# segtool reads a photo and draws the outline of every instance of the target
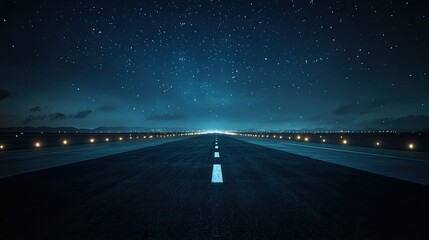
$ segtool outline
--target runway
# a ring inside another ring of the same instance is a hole
[[[253,144],[225,135],[203,135],[103,157],[0,179],[0,236],[5,239],[428,239],[427,218],[429,214],[429,187],[343,166]]]

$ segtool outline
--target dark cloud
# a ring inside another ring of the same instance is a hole
[[[116,110],[116,106],[112,105],[103,105],[105,106],[101,106],[96,109],[96,110],[104,112],[111,112],[115,110]]]
[[[81,111],[74,114],[68,115],[59,112],[51,114],[46,114],[34,116],[33,115],[29,116],[24,119],[24,124],[27,124],[34,121],[45,121],[43,120],[53,121],[69,119],[81,119],[89,117],[93,112],[94,111],[88,110],[83,110],[85,111]]]
[[[62,120],[67,118],[67,116],[65,114],[57,112],[58,113],[53,114],[49,114],[48,117],[49,120],[51,121],[58,120]]]
[[[90,110],[83,110],[85,111],[81,111],[75,114],[70,115],[69,118],[80,119],[89,117],[89,115],[90,115],[94,112]]]
[[[161,114],[163,115],[153,115],[148,117],[147,120],[160,121],[176,121],[181,120],[187,118],[183,115],[165,114]]]
[[[2,101],[6,99],[7,98],[14,97],[16,94],[10,92],[10,91],[2,89],[0,89],[0,101]]]
[[[40,112],[41,111],[41,107],[40,106],[36,106],[32,108],[29,110],[32,112]]]
[[[34,116],[33,115],[29,116],[24,119],[24,123],[27,124],[34,121],[39,121],[50,120],[48,121],[62,120],[67,119],[67,116],[65,114],[58,112],[57,113],[40,115]]]
[[[397,118],[380,118],[374,119],[370,125],[372,125],[376,128],[384,129],[388,129],[402,131],[406,131],[410,130],[417,131],[425,131],[429,130],[429,116],[423,115],[408,115],[410,116],[406,116]]]
[[[333,113],[336,115],[358,115],[372,113],[377,112],[380,110],[381,106],[385,106],[385,102],[379,101],[372,101],[370,102],[365,103],[360,103],[346,104],[339,106]]]

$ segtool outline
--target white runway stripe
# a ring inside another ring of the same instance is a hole
[[[214,152],[214,158],[220,158],[220,156],[219,152]]]
[[[219,147],[220,146],[215,146],[215,149],[218,149]]]
[[[212,178],[211,182],[214,183],[223,183],[222,171],[221,166],[220,164],[213,164]]]

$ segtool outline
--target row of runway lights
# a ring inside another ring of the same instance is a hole
[[[200,133],[185,133],[183,134],[175,134],[161,135],[157,135],[143,136],[143,139],[164,138],[168,137],[185,136],[196,135]],[[34,147],[36,148],[40,148],[43,146],[41,141],[37,141],[34,143]],[[70,143],[68,139],[64,139],[61,141],[61,145],[69,145]],[[94,138],[89,138],[88,142],[91,143],[96,143],[98,139]],[[107,142],[111,141],[111,138],[104,138],[103,142]],[[0,145],[0,150],[2,150],[6,149],[6,146],[4,145]],[[122,141],[126,138],[122,137],[117,138],[118,141]],[[129,140],[133,140],[134,139],[131,135],[129,138]],[[140,139],[138,135],[135,139]]]
[[[268,135],[264,135],[250,134],[238,134],[241,136],[254,137],[265,138],[269,138],[272,136]],[[306,142],[307,142],[311,139],[308,137],[304,137],[304,138],[300,135],[298,135],[294,138],[297,140],[303,140]],[[346,145],[350,142],[346,139],[343,139],[343,136],[340,136],[340,143],[344,145]],[[412,150],[415,149],[415,145],[414,143],[410,143],[407,145],[408,149]],[[284,139],[282,135],[278,136],[277,135],[273,135],[272,138]],[[381,141],[375,141],[375,146],[380,147],[381,145]],[[322,143],[326,143],[327,141],[327,139],[326,139],[321,136],[320,137]],[[290,136],[287,137],[288,140],[292,140],[292,137]]]

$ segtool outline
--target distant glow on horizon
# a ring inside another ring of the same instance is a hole
[[[215,130],[205,130],[207,131],[202,131],[203,134],[210,134],[223,133],[223,131]]]
[[[233,132],[226,131],[216,130],[206,130],[208,131],[204,131],[196,133],[195,134],[219,134],[234,135],[238,135],[237,133]],[[195,133],[191,133],[193,134]]]

